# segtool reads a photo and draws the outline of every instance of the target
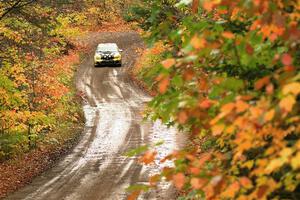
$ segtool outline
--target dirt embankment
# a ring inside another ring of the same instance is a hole
[[[67,154],[78,141],[82,130],[82,125],[78,124],[78,127],[73,129],[74,133],[70,139],[67,142],[60,146],[54,147],[50,147],[43,149],[37,149],[30,152],[21,157],[11,160],[5,162],[0,164],[0,199],[4,197],[8,194],[17,190],[18,189],[31,182],[33,178],[34,178],[53,166],[60,158]]]

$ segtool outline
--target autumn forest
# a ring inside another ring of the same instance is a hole
[[[300,199],[300,7],[300,0],[143,0],[139,1],[97,0],[0,0],[0,163],[8,163],[34,151],[50,152],[80,137],[84,121],[82,106],[83,94],[75,88],[74,78],[80,64],[91,48],[79,41],[86,33],[106,31],[105,24],[109,24],[114,28],[113,32],[125,32],[116,23],[121,23],[129,30],[139,34],[146,46],[138,48],[139,57],[134,65],[123,67],[136,84],[153,98],[142,112],[144,120],[155,122],[159,120],[168,127],[174,127],[188,138],[184,148],[174,151],[163,158],[159,158],[159,163],[172,162],[171,166],[165,167],[154,174],[149,175],[147,183],[134,183],[126,189],[128,200],[138,199],[145,193],[156,189],[161,182],[169,182],[174,185],[178,200],[211,199],[238,200],[289,199],[293,200]],[[161,144],[151,145],[142,143],[139,147],[130,150],[126,155],[134,158],[139,165],[149,166],[157,163],[158,148]]]

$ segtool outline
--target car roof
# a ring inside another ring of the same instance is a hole
[[[116,43],[100,43],[99,45],[98,43],[97,50],[98,51],[118,51],[118,47]]]

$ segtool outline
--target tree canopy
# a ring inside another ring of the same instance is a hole
[[[159,55],[153,51],[149,55],[159,57],[141,68],[139,75],[157,94],[150,104],[149,118],[160,119],[165,123],[190,132],[191,144],[188,149],[174,153],[165,159],[174,161],[175,167],[163,169],[162,173],[150,179],[150,187],[162,178],[173,182],[179,190],[183,191],[183,199],[299,199],[300,167],[299,158],[300,154],[299,97],[300,92],[299,55],[300,30],[299,25],[299,1],[274,0],[270,1],[256,0],[241,0],[235,1],[221,0],[167,1],[147,0],[143,3],[132,7],[127,15],[127,20],[137,20],[145,31],[145,36],[152,48],[157,48],[158,42],[163,44],[163,51],[158,51]]]

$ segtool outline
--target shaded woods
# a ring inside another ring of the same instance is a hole
[[[252,199],[300,199],[300,135],[299,96],[300,92],[299,55],[299,45],[300,33],[299,26],[300,14],[299,1],[274,0],[270,1],[256,0],[240,0],[236,1],[220,0],[168,1],[149,0],[136,6],[131,7],[126,20],[139,22],[152,49],[143,56],[136,75],[158,94],[150,101],[148,116],[152,119],[160,119],[165,123],[190,133],[190,143],[187,149],[173,153],[160,162],[173,159],[175,166],[163,169],[161,173],[151,177],[149,185],[137,187],[130,199],[136,198],[140,192],[146,191],[162,179],[173,182],[182,195],[179,199],[237,199],[241,200]],[[154,161],[155,151],[151,150],[145,153],[141,160],[148,164]]]

